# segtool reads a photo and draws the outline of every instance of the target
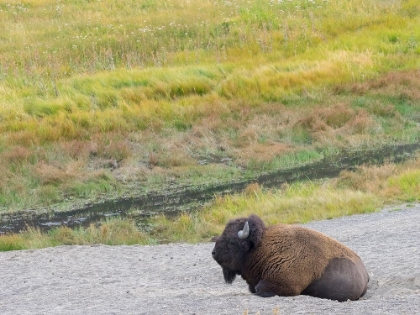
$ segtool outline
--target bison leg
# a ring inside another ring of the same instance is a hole
[[[369,277],[366,271],[365,267],[361,261],[355,263],[349,259],[339,258],[334,259],[328,264],[321,277],[309,285],[301,294],[306,295],[340,301],[356,300],[365,294]]]
[[[299,294],[299,292],[291,287],[277,282],[266,280],[260,280],[256,286],[255,288],[256,294],[262,297],[271,297],[276,295],[281,296],[294,296]]]
[[[250,284],[247,286],[249,287],[249,291],[254,294],[256,293],[255,286],[254,286]]]
[[[260,280],[256,286],[255,289],[255,293],[260,296],[263,297],[271,297],[277,294],[274,293],[275,283],[268,281],[264,280]]]

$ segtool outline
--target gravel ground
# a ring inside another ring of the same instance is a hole
[[[420,205],[385,209],[381,212],[367,215],[360,215],[326,221],[313,222],[306,225],[341,241],[357,252],[365,263],[371,278],[367,294],[361,301],[342,303],[304,296],[261,298],[248,293],[246,282],[239,278],[231,286],[224,283],[221,269],[211,257],[212,243],[194,245],[178,244],[155,246],[66,246],[37,250],[6,252],[0,253],[0,314],[147,314],[298,314],[420,314]]]

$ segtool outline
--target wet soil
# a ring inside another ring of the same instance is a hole
[[[257,183],[266,188],[279,187],[283,184],[306,179],[310,180],[336,177],[342,170],[352,170],[363,164],[378,165],[388,162],[397,163],[402,162],[414,157],[416,153],[420,148],[420,143],[414,144],[389,145],[377,150],[344,152],[342,154],[309,164],[297,167],[264,174],[249,180],[227,182],[215,185],[188,187],[180,187],[169,189],[164,192],[153,192],[139,196],[114,200],[109,200],[96,204],[89,204],[79,208],[64,212],[48,211],[41,213],[37,211],[24,211],[2,216],[0,220],[0,233],[18,233],[28,226],[37,227],[45,231],[58,226],[67,226],[71,228],[88,225],[111,217],[129,217],[138,220],[141,225],[148,217],[161,213],[168,215],[175,215],[183,211],[192,211],[198,209],[218,196],[240,192],[251,183]],[[131,209],[137,209],[134,213]]]

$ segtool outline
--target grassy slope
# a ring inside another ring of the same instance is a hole
[[[419,9],[416,1],[341,1],[332,3],[324,1],[188,1],[157,1],[126,2],[105,1],[91,2],[69,1],[65,3],[50,1],[0,2],[0,21],[3,31],[0,40],[0,118],[0,157],[0,210],[9,211],[54,205],[55,210],[62,201],[93,200],[159,189],[173,183],[198,185],[204,183],[225,181],[310,161],[346,148],[360,148],[392,142],[412,142],[418,139],[418,72],[409,70],[419,67]],[[386,76],[389,71],[405,71]]]
[[[92,200],[161,189],[168,185],[199,184],[232,180],[317,159],[345,148],[361,149],[386,143],[419,141],[420,78],[419,74],[420,36],[420,7],[417,1],[258,1],[111,1],[47,1],[0,1],[0,117],[0,211],[9,211],[50,206],[57,210],[65,200],[70,205],[78,200]]]

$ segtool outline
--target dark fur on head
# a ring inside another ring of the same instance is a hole
[[[216,243],[212,254],[214,259],[220,264],[223,270],[224,279],[228,283],[232,283],[234,280],[237,274],[240,274],[243,264],[246,260],[246,255],[260,244],[265,229],[265,225],[259,217],[255,215],[252,215],[248,218],[240,218],[229,221],[221,236],[215,239]],[[250,231],[249,236],[245,239],[240,239],[238,236],[238,232],[244,228],[245,222],[248,222]]]

